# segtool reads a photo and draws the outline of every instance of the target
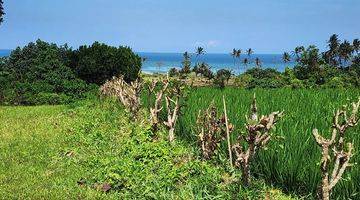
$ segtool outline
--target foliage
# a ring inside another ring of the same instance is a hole
[[[267,186],[261,181],[257,181],[252,188],[243,188],[236,184],[239,174],[231,175],[223,168],[198,159],[195,151],[180,141],[170,145],[166,138],[167,134],[161,130],[155,137],[146,121],[139,123],[132,122],[125,113],[122,107],[110,99],[101,101],[94,99],[68,106],[0,107],[0,123],[6,125],[0,127],[0,142],[2,162],[0,164],[1,197],[5,199],[70,199],[76,197],[83,199],[211,199],[219,198],[228,199],[262,199],[266,196],[276,199],[292,199],[280,192]]]
[[[26,46],[22,48],[19,47],[14,50],[8,58],[2,59],[0,73],[7,75],[0,80],[7,88],[1,88],[2,98],[2,103],[23,104],[29,105],[34,104],[45,103],[50,104],[58,102],[66,102],[84,97],[87,91],[94,87],[88,85],[83,81],[75,76],[71,68],[66,65],[69,61],[67,56],[71,50],[66,45],[58,47],[56,44],[50,44],[37,39],[36,43],[30,43]],[[36,100],[37,96],[42,100]]]
[[[260,89],[248,90],[236,88],[226,88],[222,90],[206,87],[192,89],[187,101],[188,106],[183,115],[179,118],[178,137],[186,141],[195,141],[198,139],[193,135],[198,133],[196,123],[196,117],[199,110],[205,110],[213,100],[216,107],[222,107],[222,95],[227,96],[227,103],[228,117],[235,128],[231,137],[232,144],[234,144],[237,138],[241,134],[241,130],[246,121],[243,117],[244,113],[248,113],[248,108],[249,102],[245,99],[251,99],[254,92],[256,93],[257,101],[262,113],[268,113],[274,110],[284,110],[286,114],[282,120],[276,125],[276,131],[277,139],[268,144],[268,149],[259,153],[255,160],[251,169],[255,178],[265,179],[267,183],[280,187],[285,191],[303,196],[306,199],[315,199],[317,187],[321,179],[321,175],[318,166],[308,160],[318,160],[321,155],[316,144],[313,140],[311,133],[313,128],[318,128],[320,130],[328,130],[332,115],[335,109],[355,99],[360,95],[360,89],[302,89],[294,90],[287,88],[271,90]],[[356,180],[360,180],[360,168],[354,166],[343,178],[343,180],[334,188],[333,195],[334,199],[358,199],[360,188]],[[217,162],[228,163],[223,159],[227,157],[227,147],[225,142],[221,142],[219,152],[212,158]],[[360,132],[360,127],[355,127],[349,131],[349,141],[353,141],[354,147],[357,148],[360,146],[360,137],[354,133]],[[356,163],[360,163],[360,154],[354,154],[352,162]],[[193,147],[198,147],[195,143]]]
[[[191,58],[189,53],[187,52],[186,51],[183,55],[182,68],[180,71],[180,75],[182,76],[185,76],[191,72]]]
[[[214,75],[209,66],[209,65],[203,62],[200,64],[195,65],[194,69],[193,67],[193,72],[195,72],[196,76],[199,74],[204,77],[208,78],[209,80],[215,77],[214,76]]]
[[[179,70],[175,68],[171,68],[168,73],[170,77],[174,77],[179,75]]]
[[[100,85],[104,83],[108,80],[115,76],[124,76],[124,80],[128,82],[133,81],[137,79],[141,68],[141,59],[138,55],[134,54],[130,48],[121,46],[117,48],[96,42],[89,46],[80,46],[79,49],[73,52],[73,60],[72,67],[74,67],[78,77],[84,80],[88,83],[94,83]]]
[[[228,82],[231,77],[232,74],[230,70],[225,69],[221,69],[217,71],[215,76],[214,79],[214,84],[220,88],[224,88],[225,87],[225,83]]]
[[[281,73],[277,71],[274,69],[267,68],[267,69],[256,68],[252,68],[252,69],[247,70],[244,74],[240,75],[237,80],[237,84],[238,86],[242,86],[246,88],[253,88],[257,87],[264,88],[277,88],[282,87],[285,85],[285,81]]]
[[[3,7],[3,0],[0,0],[0,25],[3,21],[3,15],[5,15]]]

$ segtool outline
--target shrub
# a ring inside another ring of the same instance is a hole
[[[250,69],[243,74],[238,77],[237,84],[246,88],[253,88],[257,87],[266,88],[277,88],[282,87],[286,85],[286,82],[282,74],[274,69],[270,69],[270,68],[266,69],[256,68],[252,68],[254,69]],[[291,79],[291,77],[287,77],[287,79]],[[289,74],[287,75],[290,76]]]
[[[228,81],[231,77],[232,74],[230,70],[224,69],[220,69],[222,70],[218,70],[214,79],[214,84],[221,88],[224,88],[225,86],[225,82],[229,82]]]
[[[330,81],[325,84],[324,83],[324,87],[331,88],[343,88],[344,86],[344,84],[341,78],[339,77],[333,77]]]
[[[51,104],[58,102],[65,102],[62,100],[53,101],[54,98],[67,99],[72,96],[71,100],[74,100],[84,95],[90,88],[85,82],[77,78],[75,74],[71,68],[66,65],[70,62],[68,56],[72,50],[65,45],[60,47],[55,44],[51,44],[37,39],[36,43],[30,43],[26,46],[22,48],[18,47],[11,54],[8,59],[3,60],[2,63],[1,72],[8,75],[0,80],[5,83],[12,83],[6,86],[6,90],[13,90],[5,93],[11,96],[6,97],[2,97],[2,103],[27,104],[39,104],[39,102]],[[52,99],[48,96],[38,102],[35,97],[41,97],[40,93],[52,94]],[[45,102],[45,99],[51,100],[49,102]],[[58,93],[59,98],[54,96]],[[4,95],[4,91],[2,87],[2,92]]]
[[[243,74],[239,75],[238,77],[236,77],[235,81],[235,85],[242,88],[248,88],[250,84],[253,80],[253,77],[251,75],[247,74]]]
[[[129,47],[125,47],[121,46],[117,48],[113,47],[98,42],[94,42],[91,46],[80,46],[78,50],[74,51],[73,55],[73,60],[74,68],[78,76],[79,77],[84,80],[88,83],[94,83],[100,85],[104,83],[108,80],[115,76],[123,75],[125,81],[129,82],[133,81],[137,79],[141,68],[141,57],[133,53],[133,52]]]
[[[169,71],[169,75],[170,77],[174,77],[179,75],[179,70],[175,68],[171,68]]]

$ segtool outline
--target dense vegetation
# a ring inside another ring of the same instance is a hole
[[[132,198],[197,199],[201,198],[248,199],[287,199],[291,198],[269,189],[265,184],[277,186],[289,194],[295,194],[308,199],[315,199],[321,178],[319,167],[320,151],[310,133],[315,127],[325,134],[331,127],[331,118],[335,109],[360,97],[359,84],[359,41],[340,43],[335,34],[329,41],[329,50],[322,53],[314,46],[296,48],[293,55],[297,63],[293,69],[287,68],[283,73],[272,69],[262,69],[260,60],[255,58],[255,67],[234,78],[231,71],[224,69],[213,72],[205,62],[196,62],[192,69],[190,54],[185,51],[182,70],[172,69],[169,78],[147,81],[138,77],[142,59],[126,47],[112,47],[95,42],[92,46],[82,46],[77,50],[44,42],[40,40],[13,51],[9,57],[0,59],[0,101],[5,104],[68,104],[68,106],[48,107],[0,107],[1,133],[1,157],[5,159],[0,169],[3,196],[9,198],[48,198],[55,195],[61,199],[77,196],[81,198]],[[241,183],[245,173],[235,167],[239,157],[232,159],[235,143],[243,138],[242,148],[250,148],[250,141],[260,134],[260,130],[266,132],[268,146],[256,144],[263,149],[252,155],[251,174],[247,177],[248,181]],[[355,180],[360,179],[360,170],[355,167],[347,171],[330,196],[340,199],[358,199],[360,188]],[[186,81],[191,72],[213,83],[218,87],[189,87]],[[360,138],[352,133],[360,131],[359,127],[350,130],[346,140],[353,143],[357,150],[360,145]],[[243,63],[249,64],[253,49],[248,49]],[[241,50],[233,49],[234,62],[240,60]],[[206,51],[199,46],[196,53],[198,61]],[[360,156],[355,154],[350,162],[360,162]],[[284,53],[284,62],[291,60],[290,53]],[[275,126],[274,115],[282,120]],[[285,112],[273,112],[265,117],[260,115],[276,110]],[[233,79],[235,87],[225,87]],[[204,138],[205,130],[209,132],[207,142]],[[254,92],[257,97],[257,107],[255,97],[250,104]],[[85,97],[89,99],[71,103]],[[224,108],[226,102],[228,106],[226,115]],[[206,109],[208,113],[199,118]]]
[[[58,104],[67,103],[85,97],[87,92],[97,87],[93,84],[101,84],[115,76],[123,75],[127,81],[135,80],[138,76],[141,66],[141,61],[140,57],[133,53],[129,47],[112,47],[96,42],[91,46],[82,46],[77,50],[73,50],[66,45],[60,46],[39,40],[34,43],[30,43],[23,48],[17,47],[8,58],[1,58],[0,63],[0,102],[4,104],[20,104],[24,105],[51,104]]]
[[[213,199],[217,198],[228,199],[262,199],[266,197],[274,199],[292,199],[279,191],[266,186],[263,181],[257,181],[252,188],[243,188],[233,183],[238,179],[238,175],[232,175],[222,167],[198,159],[196,152],[191,147],[180,141],[171,145],[161,131],[155,138],[148,122],[136,123],[129,119],[122,108],[118,103],[111,100],[101,100],[94,99],[68,106],[6,107],[0,107],[0,121],[2,125],[0,129],[0,156],[3,160],[0,164],[0,196],[5,199],[125,199]]]
[[[123,75],[125,80],[128,82],[136,80],[141,69],[141,58],[132,52],[129,47],[121,47],[117,48],[96,42],[90,46],[80,46],[79,49],[74,51],[72,56],[71,67],[73,67],[78,77],[84,80],[88,83],[94,83],[100,85],[104,83],[108,80],[115,76]]]
[[[225,95],[228,106],[228,114],[230,122],[234,125],[235,130],[231,136],[232,143],[234,143],[237,137],[243,133],[245,129],[244,125],[246,121],[244,115],[250,111],[249,106],[254,92],[257,94],[258,106],[261,114],[265,114],[275,110],[284,110],[285,115],[276,128],[276,134],[279,140],[272,140],[267,150],[262,152],[256,159],[253,169],[256,177],[263,179],[270,183],[282,188],[285,191],[303,196],[307,199],[315,199],[317,187],[320,181],[320,173],[319,166],[316,164],[320,158],[320,152],[312,137],[312,129],[317,127],[320,131],[325,132],[329,130],[334,110],[349,102],[357,99],[360,95],[360,90],[356,90],[322,89],[323,90],[307,89],[294,90],[289,89],[263,90],[265,89],[247,90],[232,88],[226,88],[223,90],[208,88],[196,88],[191,91],[186,103],[187,106],[179,120],[177,132],[182,140],[187,141],[195,147],[198,147],[197,140],[198,132],[196,128],[197,117],[199,110],[206,110],[213,100],[215,104],[222,111],[222,96]],[[360,170],[355,165],[334,190],[333,194],[334,199],[358,199],[360,187],[357,181],[360,179]],[[226,164],[227,150],[226,141],[221,143],[220,150],[215,158],[216,162]],[[350,141],[353,141],[356,149],[360,146],[360,138],[356,133],[360,131],[359,126],[349,133]],[[360,157],[357,153],[352,159],[352,163],[359,163]]]
[[[329,88],[351,88],[360,86],[360,57],[359,53],[360,49],[360,43],[359,39],[355,39],[351,42],[346,40],[340,41],[335,33],[328,41],[328,50],[322,53],[316,46],[312,45],[307,47],[301,46],[295,48],[292,54],[285,52],[283,55],[283,61],[287,63],[293,60],[296,62],[294,68],[287,68],[282,72],[270,68],[266,69],[261,68],[261,61],[259,58],[251,59],[253,52],[251,48],[246,51],[247,56],[242,61],[245,67],[245,72],[239,75],[235,79],[235,85],[244,88],[253,88],[257,87],[264,88],[279,88],[283,87],[300,88],[316,88],[320,87]],[[182,69],[178,71],[174,68],[168,73],[172,76],[180,75],[180,77],[186,77],[192,71],[196,74],[213,81],[214,84],[224,89],[226,79],[233,73],[226,69],[221,69],[219,73],[215,74],[211,71],[211,67],[204,62],[196,62],[194,66],[190,71],[191,59],[186,52],[184,55],[184,60]],[[234,58],[234,68],[240,60],[242,51],[239,49],[234,49],[230,55]],[[195,53],[197,58],[205,53],[204,48],[198,47]],[[248,65],[254,65],[254,68],[248,68]]]

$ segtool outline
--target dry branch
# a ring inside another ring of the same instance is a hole
[[[154,130],[156,131],[158,129],[159,121],[159,114],[160,112],[163,108],[161,104],[162,104],[162,102],[163,96],[167,89],[169,84],[169,80],[167,79],[163,81],[163,83],[162,88],[156,93],[156,97],[154,105],[155,106],[150,108],[150,116],[153,129]],[[157,81],[153,81],[151,85],[150,87],[149,85],[149,93],[153,93],[157,84]]]
[[[270,132],[275,126],[279,118],[283,117],[283,112],[274,112],[266,116],[261,116],[259,120],[258,115],[256,102],[256,98],[254,94],[250,115],[247,119],[246,128],[247,132],[246,136],[242,135],[238,137],[238,143],[232,146],[236,156],[235,165],[241,168],[242,172],[243,183],[246,187],[250,184],[251,180],[251,175],[250,168],[252,160],[259,149],[264,148],[271,138]],[[246,143],[248,145],[243,145],[242,143]]]
[[[319,187],[319,199],[326,200],[330,200],[331,191],[341,178],[347,167],[353,165],[349,163],[350,159],[352,156],[353,147],[352,143],[347,143],[347,149],[344,148],[345,133],[349,128],[357,125],[359,121],[358,114],[360,104],[360,100],[356,103],[352,103],[352,108],[350,116],[348,116],[347,106],[344,106],[338,110],[334,114],[332,128],[332,133],[331,139],[326,139],[320,135],[317,129],[314,129],[312,133],[317,144],[321,147],[322,151],[321,165],[320,165],[322,177],[322,181]],[[331,168],[330,167],[331,163],[333,166],[331,176],[330,175]],[[329,152],[331,149],[333,152],[332,157]]]
[[[178,95],[176,95],[174,100],[168,96],[165,97],[165,99],[167,110],[167,121],[164,122],[164,124],[168,127],[169,131],[169,141],[172,142],[175,140],[175,128],[179,112],[179,108],[180,108],[179,102],[180,96]],[[173,107],[172,105],[173,103]]]
[[[226,129],[226,134],[228,146],[229,160],[231,168],[233,168],[233,162],[231,146],[230,135],[230,130],[228,121],[226,105],[225,98],[223,95],[223,102],[224,110],[224,114]]]
[[[224,116],[218,117],[218,111],[212,102],[204,112],[200,111],[197,118],[197,128],[199,140],[203,157],[203,158],[207,159],[211,159],[215,152],[219,146],[221,141],[225,140],[227,131],[226,130],[226,124]],[[228,124],[229,134],[233,130],[233,126],[230,124]]]
[[[113,77],[113,79],[108,81],[100,87],[100,91],[102,95],[109,96],[113,96],[117,98],[131,114],[135,117],[140,109],[141,104],[140,99],[140,94],[142,86],[142,82],[138,79],[134,81],[129,84],[125,82],[122,76],[118,77]]]

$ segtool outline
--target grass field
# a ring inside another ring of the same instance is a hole
[[[113,102],[100,102],[96,99],[86,102],[68,106],[7,107],[0,107],[0,199],[147,199],[263,199],[267,196],[273,199],[286,200],[293,199],[268,186],[262,181],[256,181],[252,188],[242,188],[237,182],[239,174],[232,176],[223,168],[198,159],[191,148],[179,141],[174,145],[169,144],[165,135],[159,134],[155,137],[150,131],[146,121],[137,123],[130,122],[123,109]]]
[[[67,135],[77,120],[69,115],[64,114],[65,106],[38,106],[36,107],[0,107],[0,156],[1,160],[0,165],[0,199],[74,199],[84,197],[101,197],[101,193],[97,194],[95,191],[79,188],[76,183],[86,170],[83,169],[79,166],[65,162],[67,150],[70,148],[70,144],[66,141]]]
[[[276,135],[284,136],[285,140],[277,140],[270,143],[268,150],[262,151],[257,160],[253,169],[256,173],[256,176],[264,179],[269,183],[281,188],[285,191],[312,198],[320,179],[319,167],[320,157],[320,150],[316,144],[311,134],[313,128],[318,128],[321,133],[328,136],[330,128],[333,112],[342,105],[356,100],[360,95],[360,90],[293,90],[289,89],[269,90],[244,90],[233,88],[227,88],[222,91],[215,88],[194,88],[188,98],[186,107],[183,111],[184,115],[180,119],[178,130],[181,138],[197,146],[196,141],[195,123],[199,109],[206,109],[213,100],[217,106],[222,109],[222,95],[225,95],[228,107],[228,113],[230,121],[235,125],[235,131],[232,136],[232,141],[235,141],[240,131],[244,131],[245,114],[248,114],[252,97],[256,92],[260,114],[267,114],[273,111],[284,110],[285,116],[278,124],[276,128]],[[350,170],[349,170],[335,188],[332,196],[341,199],[360,199],[360,168],[356,165]],[[359,151],[360,145],[360,127],[352,128],[348,133],[348,141],[353,141],[357,152]],[[355,163],[360,163],[360,155],[356,152],[352,162]],[[223,144],[221,153],[224,158],[227,150],[225,144]]]

